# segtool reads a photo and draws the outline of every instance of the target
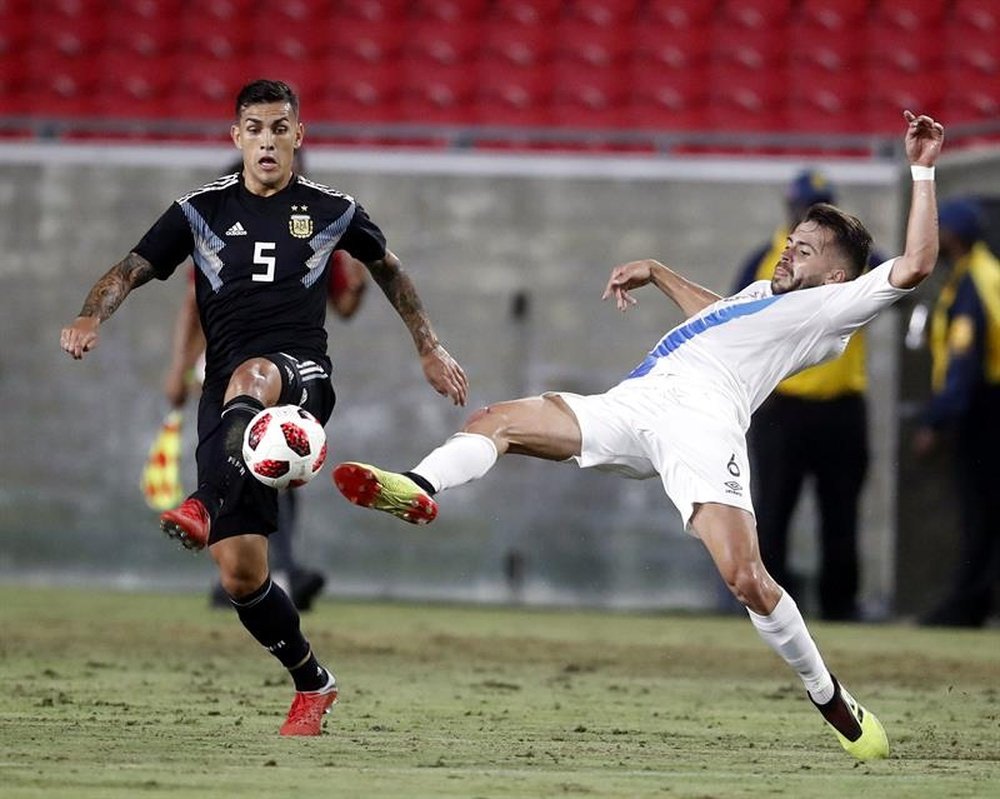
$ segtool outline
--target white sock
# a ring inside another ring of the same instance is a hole
[[[459,432],[453,435],[410,470],[424,478],[438,491],[458,486],[483,477],[492,467],[498,459],[498,453],[493,440],[480,434]]]
[[[800,677],[813,700],[819,704],[824,704],[834,697],[834,684],[817,647],[809,633],[797,605],[788,593],[784,592],[770,615],[759,615],[748,609],[749,616],[762,639],[788,663]]]

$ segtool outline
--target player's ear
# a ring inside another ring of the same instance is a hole
[[[824,282],[828,284],[846,282],[847,278],[847,274],[846,270],[838,268],[830,271],[827,275]]]
[[[302,122],[298,122],[296,128],[296,134],[294,144],[294,148],[297,149],[301,147],[303,141],[304,135],[304,126]]]
[[[240,129],[238,125],[234,123],[231,127],[231,138],[233,142],[237,149],[241,149],[240,136]]]

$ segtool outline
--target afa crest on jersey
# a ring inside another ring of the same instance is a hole
[[[313,234],[313,221],[310,215],[303,213],[293,213],[289,220],[289,230],[292,236],[299,238],[310,238]]]

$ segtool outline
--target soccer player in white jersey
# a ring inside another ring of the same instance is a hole
[[[937,217],[933,170],[943,142],[943,127],[931,118],[906,112],[905,150],[914,178],[904,253],[858,278],[867,261],[871,238],[860,221],[830,205],[817,205],[791,233],[772,280],[754,283],[734,297],[723,299],[651,259],[614,267],[603,294],[624,311],[634,303],[631,290],[652,284],[677,304],[689,319],[668,333],[626,379],[602,395],[586,396],[558,392],[496,404],[474,412],[462,429],[407,472],[399,474],[355,462],[336,466],[333,481],[348,500],[418,524],[433,521],[438,511],[432,494],[483,477],[501,454],[512,453],[618,471],[639,478],[659,476],[667,494],[682,514],[687,529],[704,543],[729,588],[746,608],[758,633],[802,679],[809,696],[849,753],[861,760],[888,757],[888,740],[877,718],[859,705],[829,672],[793,599],[768,574],[760,558],[750,491],[745,435],[752,412],[783,377],[841,353],[852,333],[927,277],[937,261]]]

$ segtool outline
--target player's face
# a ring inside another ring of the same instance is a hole
[[[303,136],[303,127],[289,104],[285,102],[253,104],[243,109],[237,124],[232,125],[232,139],[243,155],[245,186],[253,193],[266,196],[276,193],[287,185],[292,175],[295,152],[301,144]]]
[[[833,233],[815,222],[811,221],[798,224],[789,235],[771,281],[772,293],[777,294],[837,282],[843,282],[846,278],[842,254],[835,245]]]

